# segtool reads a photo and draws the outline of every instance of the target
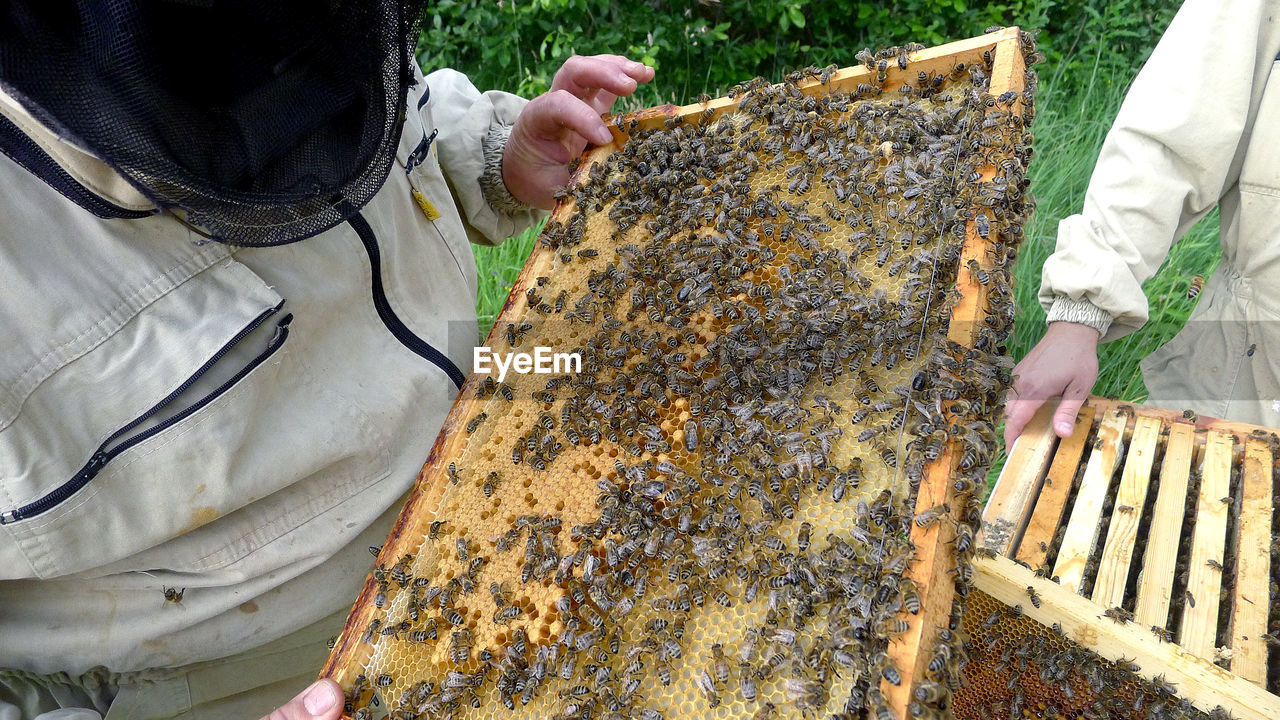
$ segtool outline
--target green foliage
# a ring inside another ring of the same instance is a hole
[[[435,2],[426,19],[418,56],[424,68],[452,67],[467,73],[478,87],[534,95],[547,90],[557,68],[572,54],[618,53],[655,65],[658,78],[631,103],[636,107],[664,101],[686,101],[704,91],[715,95],[752,76],[779,78],[791,69],[811,65],[852,65],[857,49],[915,42],[933,45],[977,35],[990,25],[1019,25],[1040,30],[1040,44],[1048,61],[1042,72],[1072,77],[1096,63],[1108,69],[1136,68],[1176,9],[1176,5],[1158,0],[1012,0],[984,2],[976,0],[538,0],[446,0]]]

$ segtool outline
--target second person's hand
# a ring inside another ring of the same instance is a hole
[[[1040,341],[1013,370],[1013,383],[1006,400],[1004,437],[1007,449],[1011,449],[1013,444],[1037,410],[1051,397],[1061,395],[1062,399],[1054,415],[1052,423],[1055,433],[1062,438],[1070,436],[1074,428],[1075,418],[1097,379],[1098,369],[1097,347],[1101,336],[1097,330],[1089,326],[1067,322],[1053,322]]]

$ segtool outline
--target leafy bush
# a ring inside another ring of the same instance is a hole
[[[809,65],[851,65],[857,49],[915,42],[932,45],[976,35],[991,25],[1019,25],[1040,30],[1040,44],[1049,62],[1040,71],[1047,76],[1077,78],[1097,67],[1134,67],[1145,57],[1177,7],[1161,0],[1012,0],[985,2],[962,0],[583,0],[441,0],[429,11],[418,52],[423,68],[454,67],[469,74],[477,86],[533,96],[547,89],[557,68],[572,54],[618,53],[647,62],[658,69],[656,81],[631,102],[638,106],[670,101],[687,102],[703,91],[718,95],[733,84],[757,75],[776,79],[792,69]]]

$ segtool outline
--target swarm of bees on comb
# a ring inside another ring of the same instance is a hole
[[[1101,657],[1069,638],[1059,626],[1047,627],[1025,616],[1021,605],[1008,606],[980,591],[974,591],[968,598],[962,626],[968,639],[969,661],[965,667],[966,685],[955,697],[955,717],[959,720],[984,720],[988,718],[1060,718],[1095,717],[1134,720],[1225,720],[1231,714],[1219,707],[1208,713],[1199,709],[1178,693],[1178,687],[1160,677],[1149,681],[1137,674],[1139,668],[1130,660],[1111,661]],[[1132,615],[1117,607],[1106,614],[1112,622],[1128,622]]]
[[[1025,188],[1032,112],[1034,39],[1014,32],[1020,90],[990,94],[994,49],[935,71],[911,68],[916,45],[858,54],[866,81],[844,88],[834,67],[801,70],[775,86],[759,78],[733,88],[729,104],[665,118],[617,117],[615,147],[580,167],[547,227],[489,341],[516,352],[539,345],[581,355],[580,373],[471,378],[428,463],[423,516],[406,511],[374,570],[329,668],[347,688],[347,714],[362,718],[536,717],[563,720],[674,720],[678,718],[895,717],[884,687],[905,687],[891,644],[922,610],[922,590],[906,572],[916,556],[912,533],[944,525],[954,528],[954,570],[941,580],[966,593],[983,479],[995,448],[994,427],[1012,367],[1002,348],[1014,315],[1009,272],[1031,202]],[[911,680],[908,713],[916,717],[946,717],[962,660],[957,610],[946,613],[924,675]],[[930,466],[948,457],[948,501],[917,508],[918,491]],[[961,275],[981,297],[983,321],[953,324]]]

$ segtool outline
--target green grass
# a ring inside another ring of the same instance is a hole
[[[496,247],[473,246],[478,278],[478,290],[476,302],[480,336],[478,341],[483,342],[487,336],[534,244],[541,228],[540,224]]]
[[[1015,359],[1022,359],[1043,334],[1045,315],[1037,300],[1042,263],[1054,250],[1058,221],[1079,211],[1101,146],[1138,65],[1107,70],[1096,65],[1090,77],[1065,79],[1043,69],[1034,128],[1035,152],[1030,169],[1032,193],[1038,201],[1014,270],[1017,315],[1008,348]],[[1211,274],[1220,256],[1218,241],[1218,215],[1215,210],[1176,244],[1156,275],[1143,284],[1150,304],[1150,320],[1140,331],[1100,347],[1100,373],[1093,393],[1140,402],[1148,395],[1137,364],[1148,354],[1174,336],[1182,327],[1195,304],[1186,294],[1192,276]],[[477,305],[482,339],[486,336],[537,236],[537,227],[496,248],[474,248],[480,283]],[[991,479],[997,476],[1004,460],[1002,453],[993,464]]]

